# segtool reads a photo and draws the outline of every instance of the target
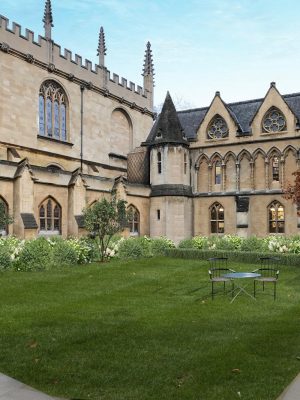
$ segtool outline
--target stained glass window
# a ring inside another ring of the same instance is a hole
[[[45,136],[52,137],[58,140],[65,141],[67,140],[66,120],[66,96],[63,90],[59,84],[51,80],[47,80],[41,85],[39,95],[39,134]]]
[[[52,234],[50,233],[59,234],[61,231],[61,210],[60,206],[56,203],[54,199],[48,197],[40,206],[39,211],[40,231],[43,233],[47,233]]]
[[[285,229],[285,215],[284,208],[281,203],[280,203],[276,201],[272,202],[268,208],[269,232],[270,233],[284,233]]]
[[[272,133],[274,133],[286,130],[286,121],[284,115],[277,108],[273,107],[264,115],[263,122],[262,124],[264,133],[265,132]]]
[[[228,137],[229,130],[227,124],[223,118],[219,115],[216,115],[212,120],[209,125],[207,131],[207,138],[210,139],[218,139]]]
[[[210,212],[211,233],[215,233],[220,234],[224,233],[225,224],[224,217],[224,210],[223,206],[219,203],[215,203],[211,206],[210,211]]]

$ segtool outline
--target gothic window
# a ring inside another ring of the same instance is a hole
[[[129,224],[130,234],[133,235],[139,235],[140,225],[140,216],[138,210],[133,206],[129,206],[128,211],[127,210]]]
[[[51,198],[47,198],[40,206],[39,211],[40,233],[55,234],[61,234],[61,207]]]
[[[161,174],[162,168],[162,161],[161,152],[158,152],[157,155],[157,161],[158,173]]]
[[[274,201],[269,205],[268,210],[269,233],[284,233],[285,229],[285,217],[284,208],[282,204],[276,201]]]
[[[4,214],[7,215],[8,215],[8,206],[4,199],[3,200],[0,196],[0,208],[1,208],[0,212],[2,213],[4,210]],[[8,232],[8,226],[5,224],[1,225],[0,226],[0,236],[5,236]]]
[[[218,160],[215,164],[215,184],[221,184],[222,174],[221,166],[221,162],[219,161]]]
[[[219,203],[215,203],[211,206],[210,211],[210,217],[211,233],[221,234],[224,233],[224,210],[223,206]]]
[[[53,138],[58,140],[65,141],[67,140],[66,117],[66,96],[61,86],[56,82],[51,80],[47,80],[41,85],[39,93],[39,135]]]
[[[281,111],[274,107],[273,107],[264,115],[262,126],[263,132],[272,133],[280,132],[286,130],[286,120],[284,116]]]
[[[277,156],[273,157],[271,161],[272,163],[272,180],[275,181],[279,181],[279,160]]]
[[[207,132],[207,138],[210,139],[218,139],[228,137],[229,130],[227,124],[223,118],[219,115],[216,115],[211,121],[208,127]]]
[[[188,173],[187,172],[187,156],[185,152],[184,157],[184,174]]]

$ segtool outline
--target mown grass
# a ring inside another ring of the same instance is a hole
[[[156,258],[126,262],[117,261],[45,272],[27,273],[5,272],[0,275],[0,314],[1,334],[0,371],[55,396],[77,399],[126,400],[161,400],[165,399],[192,400],[274,400],[300,370],[300,270],[295,267],[282,267],[278,284],[278,299],[273,302],[271,286],[265,294],[259,294],[257,302],[246,296],[241,296],[231,305],[230,298],[221,294],[211,301],[206,262],[201,261]],[[233,265],[235,270],[252,271],[253,265]]]

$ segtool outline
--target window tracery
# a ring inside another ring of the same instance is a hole
[[[65,141],[67,140],[66,116],[67,107],[66,96],[61,86],[56,82],[51,80],[47,80],[41,85],[39,93],[39,135],[50,137],[58,140]]]
[[[270,233],[284,233],[285,229],[285,213],[283,205],[277,201],[273,201],[270,205],[269,204],[268,211],[269,232]]]
[[[207,138],[210,139],[218,139],[226,137],[228,137],[229,130],[226,122],[220,115],[216,115],[212,120],[209,125],[207,131]]]
[[[47,198],[40,206],[39,211],[40,233],[57,234],[61,234],[61,207],[51,198]]]
[[[219,203],[215,203],[211,206],[210,211],[210,217],[211,233],[215,233],[220,234],[224,233],[225,222],[224,217],[224,207]]]
[[[127,213],[128,217],[130,233],[132,235],[139,235],[140,225],[140,216],[138,210],[133,206],[129,206],[128,209]]]
[[[262,128],[263,126],[263,132],[272,133],[280,132],[286,130],[286,120],[282,112],[273,106],[265,115],[263,119]]]

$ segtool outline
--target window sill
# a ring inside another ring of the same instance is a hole
[[[70,142],[64,141],[50,137],[41,135],[37,135],[37,138],[40,139],[56,143],[66,145],[72,147],[74,144]]]

